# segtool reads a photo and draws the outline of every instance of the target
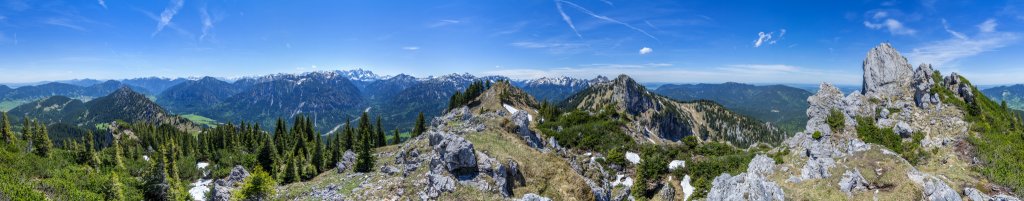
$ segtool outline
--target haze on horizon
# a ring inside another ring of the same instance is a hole
[[[408,74],[421,77],[467,72],[476,75],[500,75],[518,79],[560,76],[583,78],[627,74],[643,82],[676,83],[816,83],[861,84],[861,62],[867,50],[881,42],[890,42],[914,64],[930,63],[943,72],[960,72],[982,85],[1018,83],[1024,72],[1019,55],[1024,52],[1019,39],[1024,24],[1024,0],[945,2],[931,0],[913,1],[842,1],[722,2],[632,1],[611,0],[593,1],[545,0],[529,1],[487,1],[410,2],[364,1],[237,2],[182,0],[156,1],[40,1],[6,0],[0,3],[0,68],[0,84],[77,79],[118,79],[142,77],[234,77],[344,69],[367,69],[383,75]]]

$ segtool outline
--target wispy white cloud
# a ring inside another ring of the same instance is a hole
[[[964,34],[953,30],[950,28],[949,27],[947,22],[946,19],[942,19],[941,21],[946,32],[950,33],[950,34],[959,39],[965,40],[968,38]]]
[[[403,50],[414,51],[418,50],[421,48],[417,46],[405,46],[407,47],[402,47]]]
[[[763,32],[759,32],[758,34],[758,38],[754,41],[753,42],[755,48],[759,47],[763,45],[767,45],[776,44],[778,40],[782,39],[786,33],[788,31],[785,29],[781,29],[779,34],[776,38],[774,35],[774,32],[769,32],[767,33]]]
[[[658,38],[650,34],[646,31],[624,22],[617,20],[613,18],[597,14],[577,4],[568,1],[562,0],[556,0],[556,5],[558,9],[562,15],[564,20],[575,30],[578,36],[579,34],[575,27],[571,23],[571,21],[562,9],[561,4],[565,4],[575,8],[580,11],[590,16],[604,21],[613,23],[621,25],[636,31],[645,35],[653,39],[658,40]]]
[[[929,63],[941,68],[947,64],[963,58],[974,56],[982,53],[996,50],[1017,41],[1018,35],[1014,33],[993,32],[989,33],[982,33],[969,38],[954,38],[932,42],[928,44],[914,49],[908,54],[908,58],[918,63]]]
[[[85,31],[87,30],[83,27],[74,23],[69,19],[65,18],[48,18],[43,22],[50,25],[59,26],[63,27],[80,31]]]
[[[551,42],[516,42],[509,45],[520,48],[533,49],[543,49],[551,53],[555,54],[576,53],[587,47],[587,45],[580,43],[573,43]]]
[[[825,71],[813,69],[807,69],[781,64],[747,64],[729,65],[718,68],[696,68],[680,67],[667,63],[649,63],[645,64],[591,64],[568,67],[542,68],[505,68],[481,73],[488,75],[501,75],[516,79],[533,79],[545,77],[556,77],[565,76],[581,78],[592,78],[599,75],[614,76],[624,73],[642,82],[699,83],[743,82],[748,83],[816,83],[824,81],[846,84],[854,84],[861,80],[859,73],[832,71]]]
[[[105,9],[107,9],[107,4],[106,6],[105,0],[98,0],[98,4]]]
[[[916,34],[916,30],[909,28],[905,26],[899,21],[895,19],[889,18],[879,22],[875,23],[868,21],[864,21],[863,23],[867,28],[879,30],[884,28],[894,35],[912,35]]]
[[[599,0],[606,4],[611,6],[615,6],[614,5],[611,1],[607,0]]]
[[[458,20],[444,19],[445,20],[440,20],[431,24],[428,25],[429,28],[435,28],[440,27],[457,24],[461,23],[462,22]]]
[[[210,33],[214,27],[214,21],[209,14],[206,6],[204,6],[200,8],[200,14],[202,26],[202,33],[199,38],[200,41],[204,41],[206,38]]]
[[[582,39],[582,36],[576,28],[570,16],[568,16],[565,12],[563,8],[560,0],[554,0],[557,9],[562,18],[578,37]]]
[[[995,19],[991,19],[991,18],[985,21],[977,26],[980,32],[987,33],[996,31],[995,30],[997,25],[998,25]]]
[[[639,52],[640,55],[644,55],[649,54],[653,52],[653,49],[652,49],[648,47],[644,47],[640,49]]]
[[[158,22],[156,31],[151,35],[154,36],[158,34],[166,27],[171,23],[173,18],[184,5],[184,0],[171,0],[169,5],[162,12],[157,20]]]

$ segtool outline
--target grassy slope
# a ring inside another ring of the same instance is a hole
[[[219,123],[217,121],[206,117],[194,114],[184,114],[186,115],[181,115],[181,117],[189,120],[197,124],[203,125],[211,127],[215,126]]]

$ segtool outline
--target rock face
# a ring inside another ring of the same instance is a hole
[[[455,187],[455,180],[451,177],[439,173],[435,173],[433,170],[427,174],[426,181],[426,187],[423,192],[419,193],[422,200],[429,200],[438,197],[441,193],[446,192],[450,192],[454,191]]]
[[[934,176],[920,172],[914,169],[907,173],[908,178],[913,182],[923,187],[922,195],[925,200],[934,201],[961,201],[962,199],[959,194],[940,179]]]
[[[432,132],[429,135],[430,143],[438,155],[440,160],[447,170],[454,175],[463,175],[472,174],[477,172],[477,159],[473,145],[462,137],[457,135],[441,132]]]
[[[928,108],[928,107],[939,103],[938,95],[931,93],[931,90],[936,84],[933,78],[935,72],[930,64],[921,64],[914,72],[912,84],[914,91],[914,97],[915,105],[922,108]]]
[[[657,196],[659,196],[663,199],[661,200],[673,200],[675,196],[675,190],[673,186],[666,183],[661,189],[658,193]]]
[[[351,150],[347,150],[344,154],[342,158],[342,161],[336,162],[337,172],[340,173],[344,172],[347,168],[352,166],[356,159],[356,155]]]
[[[551,201],[551,199],[546,197],[544,197],[531,193],[524,195],[522,199],[519,200],[521,201]]]
[[[521,138],[525,141],[527,145],[536,149],[541,149],[544,147],[543,142],[535,133],[530,130],[529,125],[530,122],[528,113],[522,110],[515,112],[512,116],[512,121],[516,124],[517,128],[517,132]]]
[[[979,190],[969,187],[964,189],[964,193],[970,200],[975,201],[1020,201],[1020,199],[1011,196],[1005,195],[988,196]]]
[[[910,88],[913,69],[905,57],[901,56],[889,43],[883,43],[869,51],[863,63],[863,88],[862,93],[870,97],[874,96],[885,97],[906,97],[906,90]]]
[[[231,171],[228,176],[223,179],[218,180],[217,184],[221,186],[224,186],[233,187],[241,182],[250,175],[249,172],[246,171],[244,167],[240,165],[236,165]]]
[[[765,177],[773,171],[775,167],[775,160],[763,155],[757,155],[750,163],[746,172],[735,176],[731,176],[727,173],[722,174],[714,179],[712,186],[708,194],[707,200],[713,201],[724,200],[784,200],[784,194],[781,188],[776,184]]]
[[[851,196],[853,192],[868,190],[868,184],[864,177],[861,175],[860,171],[856,169],[852,171],[848,170],[844,173],[842,178],[839,183],[840,190],[847,194],[849,196]]]

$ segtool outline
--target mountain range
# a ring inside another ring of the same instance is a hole
[[[802,130],[807,120],[805,112],[808,106],[806,99],[813,94],[805,90],[782,85],[776,85],[758,86],[732,82],[720,84],[685,84],[681,85],[673,84],[662,85],[653,91],[676,100],[685,101],[708,100],[713,101],[739,113],[748,115],[754,118],[769,122],[789,133],[793,133]]]

